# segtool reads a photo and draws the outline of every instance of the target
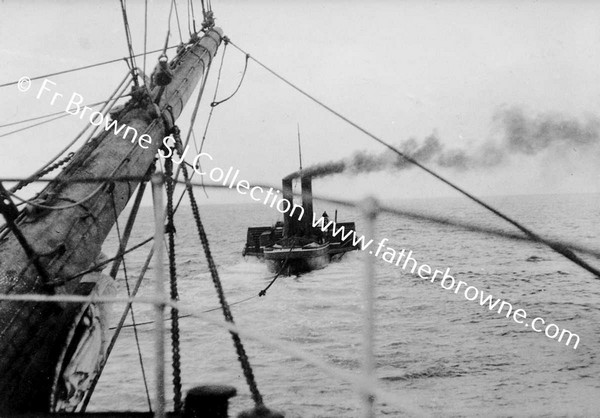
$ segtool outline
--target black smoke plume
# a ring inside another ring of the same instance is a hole
[[[498,111],[492,120],[500,131],[500,141],[488,140],[476,147],[467,149],[447,148],[436,134],[431,134],[422,141],[411,138],[395,145],[397,149],[421,163],[432,166],[451,168],[460,171],[497,167],[507,163],[512,155],[536,155],[550,148],[560,149],[572,148],[596,151],[600,150],[600,120],[590,116],[583,122],[558,114],[548,113],[532,117],[526,115],[522,109],[514,107]],[[301,173],[317,178],[343,173],[354,174],[388,170],[402,170],[414,166],[403,158],[388,150],[382,153],[358,152],[346,159],[317,164],[303,169]],[[295,178],[301,176],[298,170],[286,178]]]

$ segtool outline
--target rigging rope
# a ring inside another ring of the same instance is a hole
[[[20,132],[33,128],[37,126],[43,125],[54,121],[65,117],[69,115],[69,113],[65,111],[61,111],[59,116],[40,122],[8,132],[3,134],[0,134],[0,138],[4,137]],[[35,118],[37,119],[44,118],[44,117],[48,117],[51,115],[47,115],[43,117]],[[21,123],[26,121],[22,121],[20,122],[13,123],[16,124]],[[8,126],[10,124],[8,124],[4,126]]]
[[[148,16],[148,0],[144,0],[144,45],[143,66],[143,72],[144,78],[146,75],[146,64],[147,38]]]
[[[47,118],[53,116],[66,114],[66,110],[61,111],[43,115],[21,120],[0,125],[0,128],[8,127],[28,122]],[[105,104],[113,99],[106,100],[87,105],[81,105],[82,108],[85,107],[93,108],[99,105]],[[128,97],[132,94],[127,94],[117,97],[119,98]],[[0,137],[6,136],[14,132],[9,133],[0,135]],[[24,129],[30,129],[28,127]]]
[[[81,205],[93,197],[104,188],[105,184],[100,184],[97,188],[84,198],[78,201],[74,201],[67,199],[73,203],[63,206],[50,206],[35,202],[35,200],[28,199],[24,199],[16,195],[13,191],[7,190],[7,193],[23,203],[26,203],[30,205],[41,209],[56,210],[60,210],[69,209]],[[87,125],[81,132],[67,147],[69,147],[76,142],[79,138],[88,129]],[[101,111],[105,116],[111,107],[107,103],[106,107]],[[120,165],[112,171],[111,175],[115,173],[119,169]],[[116,95],[120,87],[117,88],[112,96]],[[40,169],[34,176],[41,171]],[[20,186],[18,184],[15,188]],[[128,154],[131,153],[131,149]],[[127,79],[126,77],[123,82]],[[125,161],[124,159],[121,164]]]
[[[91,272],[95,271],[99,268],[108,264],[111,262],[120,261],[122,255],[128,254],[140,248],[153,240],[153,237],[150,237],[127,249],[120,252],[115,256],[99,263],[94,265],[88,269],[78,273],[63,280],[59,282],[56,282],[56,284],[63,285],[68,282]],[[112,271],[116,264],[118,270],[119,264],[115,263],[111,269],[111,277],[116,277],[116,272],[113,276]]]
[[[152,411],[151,401],[145,370],[139,339],[133,307],[130,311],[134,334],[141,370],[149,410]],[[118,218],[118,212],[117,212],[113,189],[110,190],[113,212],[115,219],[115,224],[117,233],[117,237],[120,243],[122,242],[122,238]],[[131,297],[131,293],[124,254],[121,252],[120,257],[124,275],[127,293],[128,297]]]
[[[191,25],[190,18],[191,20],[190,11],[190,1],[188,0],[186,0],[187,18],[187,24],[188,32],[188,36],[192,37]]]
[[[192,131],[192,137],[194,141],[194,145],[196,150],[196,155],[200,154],[201,153],[199,150],[196,136],[194,131],[192,128],[191,133]],[[208,192],[204,186],[204,177],[202,176],[200,180],[202,185],[202,190],[204,194],[207,199],[209,198]],[[189,163],[186,161],[184,161],[184,165],[185,164],[193,170],[192,174],[192,178],[195,173],[196,173],[193,166]],[[200,162],[198,161],[197,163],[199,167],[200,166]]]
[[[218,72],[213,99],[211,103],[215,103],[218,92],[225,55],[229,41],[225,41],[226,37],[224,37],[224,44],[223,51],[221,57],[221,61]],[[212,117],[214,109],[214,106],[211,106],[205,127],[200,146],[199,153],[201,153],[205,142],[207,133]],[[202,180],[203,183],[203,177]]]
[[[245,63],[243,72],[240,80],[238,85],[232,94],[226,98],[217,102],[218,101],[214,101],[211,103],[211,107],[215,107],[229,100],[230,99],[237,93],[241,86],[244,80],[248,66],[248,62],[250,57],[247,53],[245,60]]]
[[[153,246],[149,251],[149,253],[143,265],[134,288],[132,292],[132,296],[126,305],[126,307],[121,317],[107,349],[107,353],[105,355],[105,359],[90,385],[90,387],[84,398],[81,410],[81,412],[85,412],[86,409],[104,368],[117,340],[124,323],[132,306],[135,297],[141,285],[143,279],[152,259],[154,251]]]
[[[202,30],[205,30],[214,26],[215,20],[211,5],[210,0],[207,1],[207,5],[205,8],[205,4],[204,0],[202,0],[203,19],[202,26]]]
[[[258,297],[257,295],[253,295],[244,299],[229,303],[229,307],[236,305],[247,302],[248,301],[254,299]],[[208,309],[198,312],[201,313],[207,313],[223,309],[220,306]],[[155,321],[151,320],[153,321],[138,322],[137,325],[138,326],[154,324]],[[193,314],[187,314],[185,315],[179,315],[179,319],[193,317]],[[133,326],[132,324],[127,324],[122,326],[122,328],[129,328]],[[109,330],[117,329],[115,327],[110,327]],[[166,322],[170,319],[165,319]]]
[[[129,53],[130,62],[131,66],[131,73],[135,87],[139,86],[137,78],[137,72],[135,71],[137,66],[135,62],[134,53],[133,49],[132,44],[131,34],[127,17],[127,13],[125,4],[124,0],[120,0],[120,2],[122,13],[124,26]]]
[[[171,0],[170,8],[169,13],[168,20],[167,43],[170,35],[171,21],[171,20],[173,9],[175,9],[176,16],[181,44],[183,44],[183,42],[180,25],[177,7],[176,0]]]
[[[593,267],[580,258],[566,247],[555,245],[543,239],[531,230],[520,223],[491,206],[433,170],[420,163],[412,157],[408,155],[351,120],[308,93],[255,58],[250,55],[230,40],[229,42],[237,49],[255,62],[264,69],[280,80],[324,109],[387,148],[410,163],[418,167],[455,190],[466,197],[512,225],[524,233],[534,241],[547,245],[554,251],[560,254],[600,278],[600,270]]]
[[[17,195],[11,191],[7,190],[6,192],[13,197],[21,202],[41,209],[54,210],[63,210],[72,208],[81,205],[95,196],[99,192],[100,192],[105,185],[101,184],[89,194],[80,200],[64,206],[52,206],[36,203],[35,200],[27,199],[22,198]]]
[[[12,125],[16,125],[30,121],[42,119],[52,116],[57,115],[61,115],[54,118],[50,119],[34,124],[11,131],[6,133],[0,134],[0,138],[4,137],[36,127],[65,117],[72,114],[66,111],[55,112],[54,113],[23,120],[15,122],[10,123],[0,126],[0,128]],[[95,103],[87,106],[92,108],[97,106],[101,104],[105,104],[114,99],[108,99],[110,100]],[[126,94],[118,97],[117,99],[131,96],[131,94]],[[90,126],[86,126],[86,129]]]
[[[114,261],[108,276],[115,278],[118,272],[121,260],[123,255],[130,251],[125,249],[129,241],[138,213],[142,198],[146,188],[147,182],[142,180],[139,184],[137,192],[130,213],[129,213],[123,236],[123,238],[119,240],[119,246],[117,254],[113,259]],[[138,247],[152,240],[153,239],[148,239],[134,247]],[[152,165],[148,171],[150,174],[154,172],[154,165]]]
[[[259,292],[258,296],[260,297],[265,296],[268,290],[275,282],[283,271],[287,264],[289,260],[289,256],[294,248],[295,240],[295,238],[294,238],[290,247],[290,249],[285,258],[280,269],[272,280],[264,289]]]
[[[83,136],[90,126],[86,124],[86,125],[72,141],[70,142],[42,167],[35,172],[27,179],[19,181],[19,184],[18,184],[10,190],[14,192],[22,188],[21,183],[26,182],[30,179],[37,176],[39,180],[38,174],[55,161],[65,152],[78,141],[81,136]],[[128,72],[123,79],[105,103],[105,106],[100,110],[104,118],[109,111],[110,111],[118,99],[119,97],[115,98],[115,96],[121,96],[130,83],[129,78],[130,74]],[[95,131],[91,131],[92,135]]]
[[[177,276],[175,250],[175,236],[173,197],[174,190],[173,173],[173,164],[172,159],[168,158],[165,162],[165,166],[167,205],[167,221],[166,230],[168,234],[168,251],[170,282],[170,296],[171,300],[179,300],[177,284]],[[174,402],[174,412],[179,413],[183,410],[182,396],[181,373],[180,346],[179,314],[176,308],[171,308],[171,335],[172,357]]]
[[[88,65],[60,71],[46,74],[28,78],[32,81],[73,72],[83,70],[114,63],[126,60],[127,57],[121,57],[119,58],[113,59],[106,61]],[[160,52],[162,52],[163,48],[153,50],[146,53],[142,53],[134,55],[133,58],[138,57]],[[16,80],[6,83],[0,84],[0,88],[18,84],[20,80]],[[172,49],[178,47],[178,45],[168,46],[167,49]]]
[[[75,152],[70,152],[67,156],[60,160],[48,166],[44,169],[38,173],[32,178],[25,182],[19,184],[14,191],[16,191],[35,181],[39,178],[51,172],[65,164],[71,160],[75,154]]]
[[[162,52],[162,55],[165,55],[166,47],[168,45],[168,41],[170,36],[171,23],[171,19],[173,8],[173,0],[171,0],[168,18],[167,33],[165,42],[165,46]]]
[[[211,275],[226,322],[234,324],[234,319],[224,293],[220,280],[217,268],[211,253],[209,242],[201,219],[199,211],[188,176],[187,167],[184,165],[180,165],[186,185],[186,189],[189,196],[193,214],[201,243],[203,247]],[[230,331],[240,363],[254,402],[257,407],[263,406],[263,400],[256,383],[253,371],[244,347],[238,334]],[[181,146],[181,140],[178,134],[175,138],[176,143],[176,147],[180,156],[182,151]]]
[[[114,260],[109,276],[115,278],[119,268],[119,263],[124,260],[124,255],[144,245],[154,239],[152,237],[133,247],[124,251],[124,248],[128,241],[136,219],[146,186],[151,174],[155,171],[155,166],[153,163],[149,168],[145,176],[141,179],[139,187],[131,210],[126,225],[123,239],[119,239],[119,248],[116,256],[111,259],[106,261],[98,265],[107,264]],[[114,346],[120,334],[121,329],[126,319],[130,309],[132,310],[132,304],[128,303],[123,311],[115,332],[112,337],[103,360],[96,375],[95,375],[85,396],[81,412],[84,412],[90,400]],[[152,247],[135,285],[132,293],[132,297],[136,296],[143,278],[152,258],[153,252],[153,247]],[[72,277],[65,279],[65,282],[87,273],[85,271]],[[91,267],[96,269],[99,265]],[[152,405],[149,403],[150,409]]]
[[[159,63],[163,62],[163,71],[169,72],[168,71],[166,50],[167,52],[167,47],[169,40],[171,29],[171,20],[174,2],[174,0],[171,0],[169,13],[168,18],[167,32],[165,40],[164,47],[161,54],[159,58]],[[163,85],[157,98],[157,105],[164,89],[164,85]]]
[[[192,20],[193,24],[192,29],[193,27],[193,33],[195,34],[197,32],[196,25],[195,13],[193,4],[193,0],[188,0],[188,4],[191,10]],[[189,17],[189,13],[188,11],[188,15]]]
[[[176,19],[178,28],[178,32],[180,37],[180,41],[183,45],[183,41],[181,28],[179,16],[178,11],[177,0],[173,0],[174,4]]]

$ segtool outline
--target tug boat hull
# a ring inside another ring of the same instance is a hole
[[[291,247],[269,248],[265,248],[263,254],[268,270],[273,273],[284,273],[288,275],[294,275],[324,268],[328,265],[330,260],[329,249],[329,243],[320,245],[312,244],[302,247],[295,248]]]

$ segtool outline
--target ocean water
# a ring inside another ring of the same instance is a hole
[[[439,225],[382,215],[377,218],[375,242],[387,237],[390,248],[410,250],[419,263],[450,272],[455,277],[527,311],[529,319],[538,316],[580,336],[577,349],[538,333],[438,285],[376,258],[376,362],[379,387],[397,400],[394,404],[376,403],[377,416],[408,416],[396,403],[408,402],[428,416],[600,416],[600,281],[589,273],[541,245],[516,242]],[[360,371],[362,331],[362,281],[363,255],[355,251],[324,269],[296,277],[281,277],[262,298],[254,297],[271,280],[264,263],[241,256],[248,226],[270,225],[277,219],[276,212],[258,205],[201,205],[201,213],[226,294],[239,328],[287,343],[359,377]],[[285,412],[287,417],[358,417],[361,406],[351,384],[270,346],[244,338],[259,388],[268,406]],[[566,240],[600,250],[600,195],[547,195],[499,197],[485,199],[544,236]],[[228,332],[196,316],[181,318],[182,381],[185,389],[204,383],[231,384],[239,390],[230,405],[231,416],[253,406]],[[177,217],[177,267],[181,302],[185,310],[220,320],[222,315],[218,303],[189,207],[181,207]],[[148,405],[132,327],[124,329],[92,399],[89,410],[147,409]],[[400,201],[396,206],[511,230],[501,222],[464,199],[429,199]],[[153,332],[151,324],[137,326],[151,397],[153,389]],[[131,244],[151,235],[153,228],[151,208],[143,208]],[[136,279],[149,247],[126,256],[129,282]],[[355,220],[360,234],[366,224],[359,211],[339,207],[339,220]],[[135,307],[136,322],[152,321],[152,307],[141,305]],[[140,295],[152,295],[154,269],[150,269]],[[110,255],[116,251],[116,236],[110,236],[103,250]],[[336,208],[315,202],[317,213],[326,210],[331,216]],[[170,392],[170,348],[167,340],[168,398]],[[126,294],[123,272],[119,276],[120,293]],[[593,265],[600,266],[600,260],[588,259]]]

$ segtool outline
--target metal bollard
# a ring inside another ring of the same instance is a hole
[[[273,411],[263,405],[251,409],[253,410],[244,411],[239,414],[237,418],[284,418],[284,414],[277,411]]]
[[[184,406],[184,418],[228,418],[228,399],[236,395],[237,391],[234,387],[226,385],[204,385],[190,389],[187,394]]]

